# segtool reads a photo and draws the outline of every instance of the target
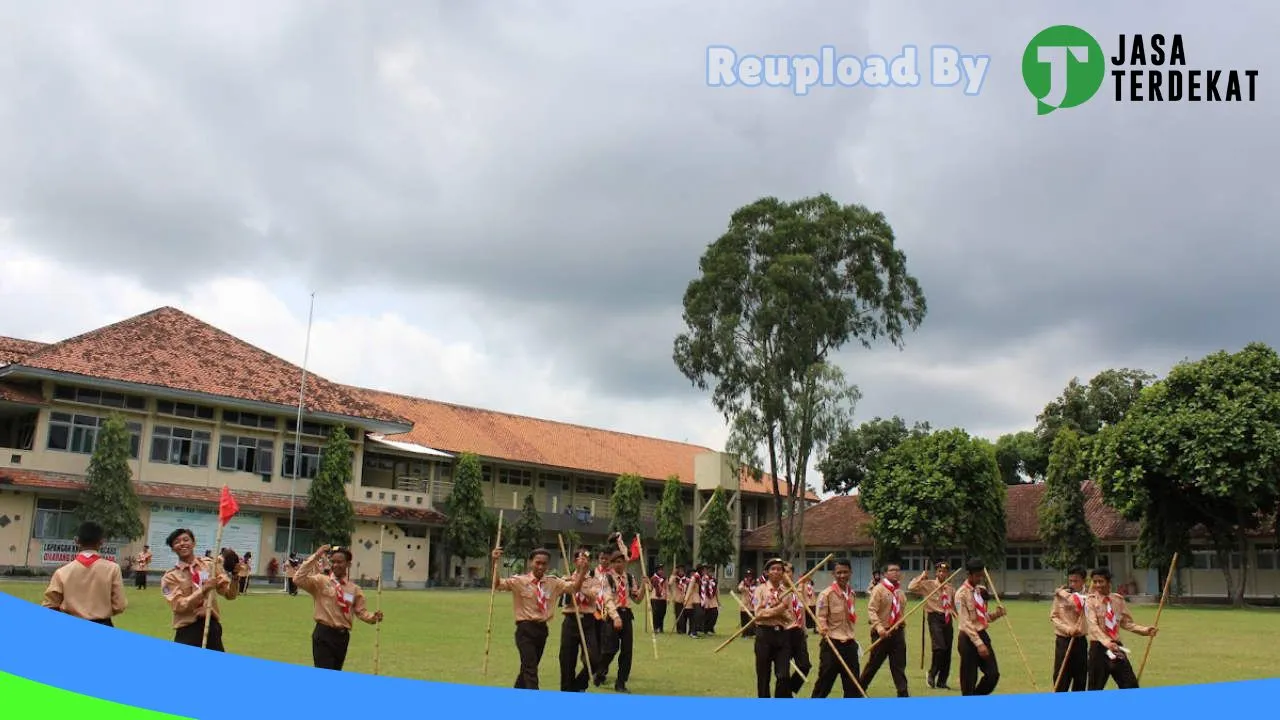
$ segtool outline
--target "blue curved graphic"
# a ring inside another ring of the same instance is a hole
[[[352,713],[407,707],[425,709],[440,717],[484,711],[542,716],[582,711],[627,714],[689,712],[736,713],[771,701],[752,698],[710,698],[570,693],[492,688],[327,671],[230,654],[211,652],[85,622],[0,593],[0,671],[35,683],[118,704],[197,720],[244,719],[246,708],[280,708],[282,688],[315,688],[315,693],[289,693],[289,712]],[[982,703],[982,711],[1032,716],[1063,712],[1100,712],[1112,716],[1132,712],[1137,716],[1174,715],[1231,707],[1270,706],[1280,691],[1280,679],[1118,691],[995,695],[977,699],[954,696],[911,698],[910,703],[947,704],[938,711],[960,710],[964,703]],[[214,701],[213,683],[230,678],[253,678],[253,682],[237,682],[235,703]],[[859,701],[879,705],[905,702],[894,697]],[[88,668],[70,659],[83,657],[86,650],[93,659]],[[432,653],[430,637],[421,638],[422,653]],[[750,692],[754,678],[744,677],[740,691]],[[44,705],[45,716],[56,716],[57,709]],[[210,688],[210,692],[192,692],[193,688]],[[140,676],[154,681],[137,683]],[[841,697],[820,702],[842,702]]]

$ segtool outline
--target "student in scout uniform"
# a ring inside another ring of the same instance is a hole
[[[882,574],[880,570],[873,570],[872,578],[865,592],[869,595],[882,580]]]
[[[1068,584],[1056,590],[1049,618],[1055,633],[1055,651],[1052,681],[1055,685],[1054,692],[1083,691],[1087,688],[1088,658],[1088,640],[1085,636],[1084,609],[1086,601],[1084,590],[1087,572],[1083,567],[1074,567],[1068,571]]]
[[[767,580],[756,587],[753,604],[756,608],[756,631],[754,647],[757,694],[758,698],[769,698],[771,674],[774,680],[773,698],[793,698],[791,671],[792,647],[786,628],[794,623],[794,612],[790,596],[783,598],[785,591],[783,583],[784,563],[780,558],[772,558],[765,565],[765,576]]]
[[[705,592],[705,587],[701,570],[703,566],[696,565],[693,574],[688,577],[684,595],[684,608],[687,618],[687,634],[694,639],[698,638],[705,621],[705,613],[703,605],[703,596]]]
[[[747,627],[754,609],[753,605],[757,583],[754,570],[748,569],[737,589],[742,605],[739,612],[740,620],[740,627]],[[753,624],[742,633],[742,637],[753,637],[755,628]]]
[[[145,590],[147,586],[147,573],[153,556],[148,545],[144,545],[143,550],[133,557],[133,565],[135,588]]]
[[[642,585],[637,584],[632,574],[626,570],[628,554],[614,551],[610,568],[603,576],[603,590],[612,601],[610,613],[602,625],[601,664],[594,668],[596,672],[595,685],[602,685],[607,678],[609,667],[615,657],[619,660],[614,688],[618,693],[630,693],[627,685],[632,667],[634,643],[634,620],[633,603],[640,602]]]
[[[817,594],[815,585],[811,579],[806,579],[801,588],[803,592],[803,601],[806,609],[805,618],[805,627],[809,630],[813,630],[816,635],[815,613]]]
[[[907,587],[907,593],[922,597],[928,596],[926,607],[926,620],[931,640],[931,659],[927,677],[927,687],[948,690],[947,682],[949,677],[954,639],[954,628],[952,623],[953,607],[953,592],[951,587],[945,584],[949,575],[949,565],[943,561],[936,564],[935,577],[929,578],[927,569],[914,579]],[[935,594],[934,589],[942,586]]]
[[[602,584],[600,575],[592,571],[583,581],[577,592],[565,595],[559,655],[560,673],[560,690],[564,692],[586,692],[592,680],[588,672],[588,660],[591,670],[601,667],[600,646],[600,626],[604,613],[600,613],[599,606]],[[575,557],[575,564],[581,562],[590,567],[591,551],[587,548],[578,548]],[[603,602],[607,610],[612,604],[612,600],[605,598]],[[579,618],[583,634],[579,635]],[[578,670],[580,660],[583,666]]]
[[[703,584],[702,601],[704,618],[701,631],[706,634],[715,634],[716,624],[720,613],[719,588],[715,568],[710,565],[703,565]]]
[[[684,565],[677,563],[670,584],[670,600],[673,607],[675,622],[675,632],[681,635],[688,633],[688,616],[684,605],[689,579],[686,575],[686,569]]]
[[[239,586],[238,590],[241,595],[247,592],[249,580],[252,569],[252,553],[247,551],[236,565],[236,575]]]
[[[206,602],[212,607],[206,649],[224,652],[219,609],[215,592],[231,602],[238,596],[237,587],[223,570],[219,561],[211,557],[196,558],[194,533],[190,529],[178,528],[169,534],[165,542],[178,557],[178,564],[161,578],[161,590],[172,611],[172,626],[175,631],[174,641],[180,644],[200,647],[204,636]]]
[[[301,563],[301,559],[297,557],[297,552],[290,554],[284,565],[286,581],[286,592],[290,595],[296,596],[298,591],[293,579],[297,568]]]
[[[868,623],[871,629],[871,641],[874,645],[860,678],[860,683],[864,689],[868,688],[887,658],[898,697],[908,697],[908,679],[906,674],[907,654],[906,623],[899,624],[896,628],[890,631],[906,614],[906,598],[899,581],[901,566],[891,562],[885,568],[881,580],[870,589],[867,607]],[[877,641],[887,634],[887,638],[882,642]]]
[[[791,674],[790,689],[793,696],[802,688],[812,669],[808,644],[808,636],[805,622],[806,616],[803,598],[798,594],[800,590],[797,586],[797,593],[793,593],[787,599],[792,614],[785,632],[791,647],[791,659],[797,668]],[[788,587],[795,582],[793,565],[786,561],[783,566],[783,572],[786,579],[783,587]]]
[[[1087,690],[1103,690],[1109,679],[1114,679],[1119,689],[1139,688],[1138,680],[1119,639],[1120,628],[1138,635],[1152,637],[1157,634],[1157,628],[1135,623],[1122,596],[1112,592],[1110,571],[1106,568],[1098,568],[1092,572],[1092,593],[1086,598],[1085,613],[1086,634],[1089,641],[1087,683]]]
[[[113,628],[112,618],[123,613],[128,605],[124,592],[122,571],[117,563],[103,559],[100,554],[104,531],[96,522],[84,522],[77,530],[75,541],[80,551],[75,558],[55,571],[44,593],[42,606]]]
[[[653,632],[659,634],[663,633],[668,601],[668,585],[663,564],[658,564],[650,578],[651,597],[650,595],[652,616]]]
[[[981,560],[973,559],[966,564],[967,578],[955,595],[956,612],[960,630],[958,652],[960,661],[959,674],[961,694],[965,696],[992,694],[1000,678],[996,654],[992,647],[988,629],[990,623],[1004,616],[1006,612],[1004,608],[989,609],[987,602],[987,589],[981,584],[985,574],[985,565]],[[979,670],[983,677],[978,681]]]
[[[332,548],[326,544],[301,563],[295,574],[296,586],[312,595],[314,601],[313,618],[316,624],[311,637],[314,668],[340,671],[344,668],[354,617],[368,624],[377,624],[383,620],[382,611],[369,612],[365,596],[359,586],[349,580],[348,575],[352,560],[351,551],[345,548]],[[326,576],[319,567],[321,557],[328,557],[331,574]]]
[[[856,594],[849,581],[852,574],[851,563],[846,560],[836,560],[833,584],[819,593],[816,598],[815,623],[820,640],[820,651],[818,675],[815,681],[812,693],[812,698],[824,698],[829,697],[838,674],[842,684],[843,698],[865,698],[851,677],[847,674],[831,648],[834,643],[839,656],[855,675],[859,672],[858,646],[856,640]]]
[[[543,656],[549,633],[549,622],[557,602],[563,595],[575,593],[581,589],[588,569],[586,556],[580,555],[575,560],[576,572],[568,579],[547,576],[546,572],[550,561],[550,551],[538,547],[529,554],[526,573],[499,579],[495,590],[512,593],[515,622],[515,642],[520,660],[520,668],[513,687],[517,689],[540,690],[538,668]],[[501,562],[502,549],[495,549],[492,554],[494,562]]]

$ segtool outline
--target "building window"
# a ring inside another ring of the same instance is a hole
[[[1274,543],[1269,545],[1260,545],[1256,546],[1256,568],[1259,570],[1273,570],[1280,569],[1280,563],[1276,562],[1280,559],[1280,553]]]
[[[796,573],[797,577],[802,574],[811,570],[821,563],[828,553],[817,551],[805,551],[804,567],[799,569],[800,573]],[[829,564],[823,568],[829,571],[835,568]]]
[[[56,385],[54,391],[54,399],[59,400],[115,408],[143,411],[147,408],[146,399],[142,397],[94,389],[61,385]]]
[[[596,479],[586,478],[578,478],[576,484],[575,490],[576,494],[589,495],[603,497],[609,495],[609,489],[605,481]]]
[[[215,411],[212,407],[190,403],[166,401],[157,401],[156,413],[162,415],[211,421],[215,419]]]
[[[274,440],[244,436],[222,435],[220,441],[218,470],[246,472],[267,476],[263,481],[268,481],[272,473]]]
[[[224,410],[222,414],[222,419],[225,424],[234,425],[245,427],[267,429],[275,429],[277,426],[277,420],[275,417],[245,412]]]
[[[37,500],[33,536],[37,539],[64,540],[73,540],[78,527],[79,523],[75,513],[80,503],[67,500],[42,498]]]
[[[1036,571],[1045,569],[1043,562],[1044,548],[1032,547],[1022,547],[1018,548],[1009,548],[1006,553],[1006,571]]]
[[[325,424],[303,421],[301,433],[303,435],[317,437],[328,437],[332,430],[333,426]],[[296,420],[292,419],[287,421],[287,432],[295,435],[298,431],[298,425]]]
[[[512,486],[531,487],[532,483],[532,472],[528,470],[504,468],[499,468],[497,475],[499,484]]]
[[[300,462],[298,472],[300,478],[314,479],[318,473],[321,451],[319,446],[303,444],[300,456]],[[282,463],[281,476],[285,478],[294,478],[294,471],[295,443],[285,443]]]
[[[100,428],[106,423],[106,418],[97,416],[56,412],[51,412],[50,417],[47,449],[91,455],[95,448]],[[126,422],[125,426],[130,435],[130,458],[137,459],[139,454],[142,426],[140,422]]]
[[[152,462],[197,467],[207,467],[209,452],[211,445],[211,433],[207,431],[199,431],[186,428],[163,426],[156,426],[153,431],[153,440],[150,458]]]
[[[293,551],[303,558],[314,553],[318,546],[315,541],[314,532],[309,522],[305,520],[295,518],[293,525]],[[274,553],[287,553],[289,549],[289,519],[287,515],[277,519]]]

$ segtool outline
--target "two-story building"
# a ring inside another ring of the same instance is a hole
[[[473,452],[482,459],[485,497],[513,523],[530,493],[542,514],[545,544],[555,550],[557,534],[598,544],[608,531],[612,485],[621,474],[637,474],[644,479],[643,537],[654,537],[654,514],[667,476],[678,475],[684,489],[687,539],[698,547],[698,519],[714,489],[724,487],[740,536],[765,522],[772,504],[771,483],[733,476],[723,453],[694,445],[483,410],[341,384],[309,373],[293,365],[176,309],[165,307],[52,344],[0,337],[0,567],[52,568],[68,560],[88,464],[101,424],[112,411],[122,414],[132,437],[131,462],[146,535],[108,550],[123,558],[150,544],[159,572],[176,560],[163,541],[174,527],[193,528],[200,550],[215,550],[217,493],[226,484],[243,508],[224,531],[222,546],[255,556],[254,574],[261,576],[272,558],[282,562],[290,548],[305,555],[315,547],[305,510],[309,483],[318,471],[321,448],[332,426],[343,425],[353,439],[353,479],[348,492],[357,514],[355,576],[411,587],[478,580],[485,573],[483,558],[465,564],[446,556],[441,538],[447,519],[440,509],[450,492],[458,453]],[[382,527],[386,532],[380,558],[375,547]]]

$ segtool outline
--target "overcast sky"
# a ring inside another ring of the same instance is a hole
[[[1280,344],[1273,307],[1280,298],[1276,165],[1280,51],[1272,41],[1280,6],[1262,2],[1111,4],[873,2],[473,2],[5,3],[0,28],[0,334],[53,341],[169,303],[299,364],[303,358],[309,292],[318,292],[309,369],[331,379],[454,402],[721,447],[727,431],[706,396],[692,388],[670,360],[684,289],[734,209],[767,194],[790,200],[820,192],[885,211],[926,294],[931,313],[903,350],[848,348],[839,358],[863,393],[857,419],[896,414],[989,436],[1024,428],[1069,379],[1122,365],[1164,372],[1173,362],[1256,340]],[[1022,50],[1039,29],[1063,22],[1083,26],[1112,54],[1118,33],[1182,32],[1190,68],[1262,70],[1253,104],[1114,103],[1110,81],[1087,105],[1038,118],[1020,75]],[[811,54],[827,43],[856,56],[941,44],[993,57],[980,95],[966,98],[958,88],[817,88],[804,98],[776,88],[707,88],[706,47],[720,44],[759,54]]]

